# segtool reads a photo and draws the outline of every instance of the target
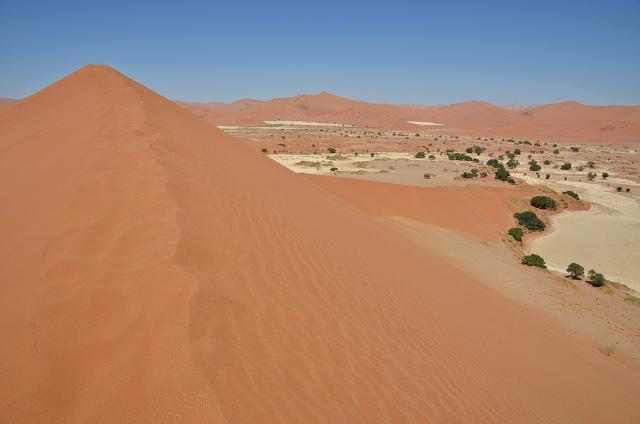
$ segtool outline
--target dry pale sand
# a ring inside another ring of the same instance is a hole
[[[560,191],[573,190],[580,193],[581,198],[592,203],[592,207],[586,211],[567,211],[552,217],[552,231],[531,241],[530,250],[543,256],[551,268],[560,272],[565,272],[567,265],[573,262],[581,263],[586,270],[595,269],[604,274],[608,279],[623,283],[640,292],[640,263],[637,256],[640,251],[640,200],[627,194],[615,192],[613,187],[607,187],[600,183],[595,183],[572,181],[557,181],[551,185]]]
[[[5,422],[243,422],[639,422],[640,381],[629,370],[502,297],[448,263],[374,221],[368,215],[245,146],[172,103],[105,66],[89,66],[0,113],[0,227],[2,232],[0,278],[0,413]]]

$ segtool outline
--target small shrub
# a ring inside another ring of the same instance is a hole
[[[506,164],[509,169],[513,169],[517,167],[519,163],[518,161],[512,158],[511,158]]]
[[[571,147],[571,151],[574,152],[579,152],[579,147]]]
[[[513,237],[516,241],[521,241],[523,236],[524,236],[524,233],[522,229],[518,227],[513,227],[508,230],[508,234]]]
[[[574,279],[578,279],[582,276],[584,275],[584,267],[576,263],[573,263],[569,264],[566,270],[570,277]]]
[[[421,152],[417,152],[414,157],[420,159],[426,158],[424,157],[426,156],[425,152],[419,151]]]
[[[522,262],[522,264],[530,266],[533,266],[541,268],[546,269],[547,267],[543,258],[540,256],[536,254],[531,254],[523,257]]]
[[[550,198],[546,196],[536,196],[532,198],[531,197],[530,204],[533,206],[540,209],[555,209],[557,205],[556,204],[555,200]]]
[[[633,304],[640,305],[640,297],[634,296],[629,296],[625,298],[625,301],[629,302]]]
[[[571,170],[572,166],[570,163],[563,163],[560,168],[560,169],[565,170]]]
[[[572,191],[566,191],[562,193],[564,194],[574,198],[575,200],[579,200],[579,195],[576,193]]]
[[[268,151],[268,149],[264,148],[262,148],[261,151],[263,153],[267,153]]]
[[[601,176],[602,176],[603,179],[605,179],[609,177],[609,174],[606,172],[602,172]]]
[[[599,349],[599,351],[603,354],[608,357],[610,357],[614,354],[616,349],[614,345],[602,345]]]
[[[531,231],[542,231],[545,229],[545,225],[543,221],[539,219],[535,213],[531,211],[526,211],[519,213],[515,213],[514,216],[518,221],[519,224],[523,226],[527,229]]]
[[[429,173],[424,173],[423,175],[424,179],[429,179],[431,178],[431,174]]]
[[[431,160],[434,160],[435,158],[436,157],[432,154],[431,154],[427,157]]]
[[[334,154],[332,153],[336,153],[336,149],[332,147],[331,147],[327,148],[327,150],[328,152]]]

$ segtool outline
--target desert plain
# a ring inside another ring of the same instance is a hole
[[[105,65],[88,65],[25,99],[0,101],[0,224],[4,240],[0,244],[0,322],[4,345],[0,355],[0,414],[5,422],[257,422],[489,422],[640,423],[640,106],[588,106],[573,101],[516,109],[478,101],[440,106],[373,104],[324,93],[262,101],[245,99],[230,103],[192,103],[167,99]],[[514,213],[534,212],[542,226],[532,229],[517,221]],[[521,263],[533,253],[545,259],[543,268]],[[583,266],[584,272],[572,279],[566,271],[572,261]],[[553,200],[542,208],[532,205],[535,196]],[[592,269],[603,277],[602,285],[587,272]]]

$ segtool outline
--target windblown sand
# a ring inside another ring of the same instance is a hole
[[[5,422],[230,422],[363,422],[638,422],[640,382],[627,368],[494,292],[450,263],[380,225],[367,214],[291,172],[167,100],[105,66],[88,66],[0,113],[0,259],[0,322],[3,346],[0,352],[0,414]],[[445,210],[451,206],[446,197],[431,207]]]

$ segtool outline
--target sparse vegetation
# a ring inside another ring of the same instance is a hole
[[[640,297],[634,296],[628,296],[625,298],[625,302],[626,301],[633,304],[638,305],[640,306]]]

